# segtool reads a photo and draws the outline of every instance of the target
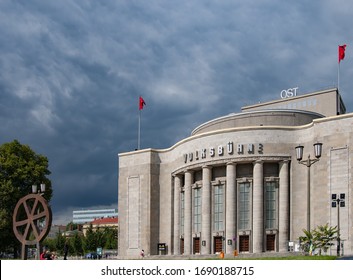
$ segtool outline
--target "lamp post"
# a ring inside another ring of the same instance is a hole
[[[43,196],[45,191],[45,187],[46,187],[44,183],[41,183],[40,186],[39,190],[37,186],[38,185],[32,185],[32,192],[33,194],[37,194]],[[37,250],[36,255],[36,259],[40,259],[40,256],[42,248],[41,248],[40,244],[40,240],[35,240],[37,241],[36,246]],[[41,226],[42,221],[38,220],[37,221],[37,228],[39,229],[43,227],[42,224]],[[39,209],[37,209],[37,216],[39,213]]]
[[[332,194],[331,199],[332,197],[332,202],[331,204],[333,208],[337,207],[337,256],[340,256],[340,248],[341,244],[340,235],[340,209],[341,207],[345,207],[345,193],[341,193],[339,196],[336,194]]]
[[[322,143],[317,143],[313,144],[314,148],[314,151],[315,159],[310,159],[310,154],[309,154],[307,159],[303,161],[303,154],[304,146],[300,145],[296,147],[295,146],[296,153],[296,157],[299,164],[304,164],[307,168],[307,229],[310,233],[310,224],[311,226],[310,219],[311,214],[310,211],[311,207],[310,202],[311,198],[310,195],[310,168],[314,163],[318,162],[321,156],[322,152]]]

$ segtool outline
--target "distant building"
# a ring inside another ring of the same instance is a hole
[[[66,231],[66,226],[64,225],[52,225],[49,232],[47,236],[47,238],[51,239],[56,238],[58,233],[62,233]]]
[[[66,225],[52,225],[50,230],[47,236],[47,238],[52,239],[56,238],[58,234],[62,234],[60,235],[67,237],[72,237],[77,233],[80,235],[82,235],[83,225],[81,224],[79,224],[74,230],[73,225],[69,225],[68,229]]]
[[[118,209],[88,209],[86,210],[77,210],[73,211],[73,223],[78,224],[83,224],[85,223],[94,221],[95,219],[102,218],[114,217],[118,217]]]
[[[105,218],[98,218],[91,222],[89,222],[83,225],[83,234],[86,235],[87,230],[92,226],[93,231],[95,231],[99,229],[110,228],[114,229],[118,229],[118,217],[109,217]]]
[[[76,234],[80,236],[80,235],[84,234],[83,233],[81,229],[74,229],[76,230],[71,230],[65,231],[62,233],[62,237],[63,236],[67,238],[70,238],[75,236]]]

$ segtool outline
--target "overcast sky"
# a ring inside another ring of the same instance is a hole
[[[72,210],[92,208],[116,208],[118,201],[118,153],[136,150],[138,134],[138,99],[141,94],[146,103],[141,115],[141,148],[167,148],[189,135],[195,127],[214,118],[240,111],[241,106],[279,99],[281,90],[298,86],[298,95],[337,86],[338,66],[338,45],[347,44],[345,59],[340,64],[340,91],[349,113],[353,111],[353,0],[298,0],[294,1],[264,0],[241,1],[233,0],[202,1],[108,0],[47,1],[39,0],[0,0],[0,144],[16,139],[32,148],[35,152],[48,157],[54,193],[51,201],[54,224],[66,223],[72,220]]]

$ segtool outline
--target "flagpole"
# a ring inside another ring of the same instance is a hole
[[[146,104],[143,98],[140,95],[139,100],[139,110],[138,127],[138,151],[140,148],[140,136],[141,120],[141,110],[142,110],[144,105],[146,105]]]
[[[139,110],[138,126],[138,150],[140,150],[140,133],[141,119],[141,110]]]
[[[340,62],[338,62],[338,78],[337,87],[339,93],[340,79]]]
[[[340,51],[340,45],[338,45],[338,61],[337,76],[337,90],[339,93],[340,78],[340,58],[341,60]]]
[[[339,92],[340,82],[340,64],[341,60],[343,60],[345,56],[345,54],[346,44],[342,45],[339,45],[338,48],[338,77],[337,88]]]

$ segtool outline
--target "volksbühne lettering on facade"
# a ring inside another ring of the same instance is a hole
[[[207,149],[205,148],[200,149],[193,152],[186,153],[183,155],[184,159],[184,163],[195,161],[202,159],[206,159],[208,155],[210,158],[214,158],[216,156],[224,156],[225,154],[230,155],[234,154],[234,144],[233,142],[229,142],[225,145],[220,145],[216,147],[211,147]],[[249,154],[256,154],[254,153],[262,154],[263,152],[263,144],[260,143],[256,144],[251,143],[247,144],[236,144],[236,152],[238,155]]]

